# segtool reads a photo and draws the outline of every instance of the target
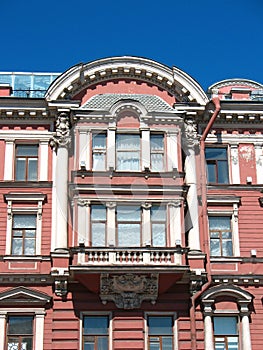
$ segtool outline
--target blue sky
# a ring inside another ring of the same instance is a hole
[[[58,72],[62,72],[80,62],[86,62],[105,57],[120,55],[129,55],[146,57],[170,66],[177,66],[197,80],[205,90],[213,83],[227,78],[243,78],[255,80],[263,84],[263,0],[222,0],[218,1],[206,0],[136,0],[129,1],[122,0],[80,0],[76,1],[68,0],[0,0],[1,25],[0,46],[0,71]]]

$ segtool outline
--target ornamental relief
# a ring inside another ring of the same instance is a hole
[[[113,275],[115,276],[103,275],[101,276],[100,289],[100,297],[103,304],[105,304],[110,301],[114,302],[117,308],[126,309],[133,309],[140,308],[142,301],[149,301],[155,305],[157,299],[158,293],[158,274],[153,274],[150,276],[145,275],[127,274],[122,275]]]

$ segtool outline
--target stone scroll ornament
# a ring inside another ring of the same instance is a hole
[[[184,121],[184,146],[193,147],[195,147],[199,145],[199,141],[200,137],[197,132],[197,126],[194,120],[189,118],[186,118]]]
[[[153,274],[149,276],[145,275],[129,274],[123,275],[115,275],[111,276],[107,275],[101,275],[100,295],[103,305],[110,301],[115,303],[116,307],[122,309],[135,309],[140,308],[142,301],[149,301],[153,304],[155,304],[158,296],[158,274]]]
[[[53,136],[50,141],[50,146],[56,150],[59,147],[65,147],[69,146],[71,139],[70,134],[70,130],[71,126],[69,114],[65,112],[62,112],[58,114],[55,126],[56,130]]]

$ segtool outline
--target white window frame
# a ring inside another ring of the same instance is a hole
[[[33,316],[33,350],[43,350],[44,338],[44,318],[46,313],[44,308],[0,308],[0,327],[2,330],[6,330],[7,320],[7,316]],[[0,349],[4,349],[6,344],[6,331],[4,332],[0,332]]]
[[[79,350],[82,350],[83,346],[83,320],[84,316],[103,316],[108,317],[109,321],[109,327],[108,332],[109,330],[108,338],[109,340],[108,345],[108,349],[104,349],[107,350],[112,350],[113,348],[113,339],[112,334],[113,330],[112,323],[113,321],[111,312],[105,312],[101,311],[95,312],[80,312],[80,327],[79,340],[80,338],[79,345]]]
[[[15,181],[15,160],[16,162],[15,149],[16,145],[23,145],[21,144],[30,145],[38,145],[38,167],[37,181],[48,181],[48,167],[47,167],[49,156],[49,140],[51,136],[45,133],[41,134],[38,132],[33,132],[29,134],[20,133],[21,135],[14,133],[9,134],[8,138],[4,136],[5,142],[5,151],[4,174],[4,181]]]
[[[31,214],[36,215],[36,244],[35,255],[31,255],[34,257],[41,254],[41,248],[42,226],[42,219],[43,203],[46,197],[46,195],[38,193],[15,193],[11,194],[5,195],[5,199],[7,202],[7,221],[6,244],[6,249],[5,254],[13,257],[19,259],[22,257],[17,255],[12,255],[12,238],[13,216],[15,214],[17,215],[22,214]],[[28,206],[22,208],[15,205],[22,202],[28,204]],[[34,204],[30,207],[29,204]],[[37,206],[35,204],[37,201]]]
[[[178,330],[177,317],[177,313],[175,312],[145,312],[144,315],[144,320],[145,340],[144,348],[149,350],[149,344],[148,340],[149,334],[147,323],[148,317],[165,317],[169,316],[173,317],[173,328],[174,350],[178,350]]]
[[[232,233],[232,239],[233,255],[230,257],[220,256],[222,257],[211,257],[211,261],[217,261],[228,260],[228,262],[232,258],[240,257],[239,231],[238,218],[238,206],[240,202],[240,198],[237,197],[233,198],[229,198],[218,196],[217,198],[216,195],[213,199],[209,198],[207,200],[208,206],[214,205],[213,209],[208,208],[207,213],[208,211],[208,217],[215,216],[219,217],[226,216],[230,217]],[[228,205],[230,207],[229,209],[216,209],[215,206],[224,206]],[[209,247],[210,245],[210,230],[208,226],[209,237]],[[209,219],[208,221],[208,225],[209,227]]]

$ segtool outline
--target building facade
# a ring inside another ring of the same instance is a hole
[[[256,350],[262,348],[263,247],[262,232],[263,216],[263,86],[259,83],[244,79],[225,80],[212,85],[206,93],[197,82],[186,73],[145,58],[124,56],[108,58],[74,66],[62,74],[44,74],[0,73],[0,213],[0,350],[140,350],[201,350]]]

